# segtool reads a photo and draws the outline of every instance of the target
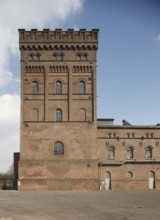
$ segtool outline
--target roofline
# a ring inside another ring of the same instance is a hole
[[[160,126],[156,125],[133,125],[129,126],[117,125],[107,125],[109,126],[103,125],[97,125],[97,129],[160,129]]]

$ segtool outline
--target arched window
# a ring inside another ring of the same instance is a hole
[[[128,177],[132,178],[133,177],[133,173],[130,171],[128,171]]]
[[[115,157],[115,148],[112,146],[110,146],[108,150],[108,159],[114,159]]]
[[[32,93],[35,95],[37,95],[39,91],[39,85],[37,81],[33,81],[32,84]]]
[[[30,61],[33,61],[34,56],[33,55],[33,54],[28,55],[30,56]]]
[[[36,61],[40,61],[40,54],[36,54],[35,59]]]
[[[88,59],[87,54],[84,55],[84,60],[87,61]]]
[[[56,81],[56,83],[55,90],[56,94],[62,94],[62,85],[61,81]]]
[[[78,53],[77,57],[77,61],[80,61],[81,59],[81,57]]]
[[[81,108],[79,112],[79,121],[86,121],[86,109],[82,108]]]
[[[146,149],[146,159],[151,159],[152,157],[152,148],[148,146]]]
[[[62,120],[62,110],[60,109],[56,109],[56,120],[57,122],[61,122]]]
[[[53,60],[56,61],[57,61],[57,54],[53,54]]]
[[[62,54],[59,55],[59,60],[62,61],[64,60],[64,55]]]
[[[80,81],[79,82],[79,94],[85,94],[86,92],[86,83],[82,80]]]
[[[39,119],[39,110],[37,108],[33,108],[32,111],[32,121],[38,121]]]
[[[62,142],[58,141],[54,144],[54,155],[64,155],[64,146]]]
[[[132,159],[133,157],[133,148],[132,147],[128,147],[127,152],[127,159]]]

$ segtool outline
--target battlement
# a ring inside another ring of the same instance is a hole
[[[99,29],[93,29],[90,31],[83,29],[78,30],[78,31],[73,29],[69,29],[65,31],[64,31],[61,29],[55,29],[54,31],[49,29],[44,29],[41,31],[36,30],[38,29],[32,29],[29,31],[24,30],[26,29],[19,29],[19,43],[66,43],[70,42],[75,43],[82,43],[80,42],[87,43],[97,43],[98,41],[98,35]]]

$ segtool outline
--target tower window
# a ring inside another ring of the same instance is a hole
[[[64,58],[63,54],[60,54],[59,56],[59,60],[62,61],[64,60]]]
[[[33,61],[34,57],[34,55],[32,54],[29,55],[29,60],[32,61]]]
[[[64,146],[62,142],[58,141],[57,141],[54,146],[54,155],[64,155]]]
[[[132,147],[128,147],[127,152],[127,159],[132,159],[133,157],[133,148]]]
[[[87,54],[84,55],[84,60],[87,61],[88,59]]]
[[[80,61],[81,60],[81,56],[79,55],[77,55],[77,61]]]
[[[38,61],[40,61],[40,54],[36,54],[35,56],[35,60]]]
[[[57,61],[57,54],[53,54],[53,60],[56,61]]]
[[[151,159],[152,157],[152,148],[148,146],[146,149],[146,159]]]
[[[61,81],[56,81],[55,91],[56,89],[55,93],[56,91],[56,94],[62,94],[62,85]]]
[[[37,95],[39,91],[39,86],[37,81],[33,81],[32,84],[32,93],[35,95]]]
[[[115,157],[115,149],[112,145],[110,148],[109,146],[108,153],[108,159],[114,159]]]
[[[57,122],[61,122],[62,120],[62,110],[60,109],[56,109],[56,120]]]
[[[79,83],[79,94],[85,94],[86,92],[86,83],[85,82],[81,80]]]

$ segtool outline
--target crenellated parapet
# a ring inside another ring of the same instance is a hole
[[[56,29],[53,31],[49,29],[44,29],[41,31],[36,30],[38,29],[32,29],[29,31],[24,30],[26,29],[19,29],[19,39],[20,49],[23,50],[46,50],[73,49],[78,49],[76,50],[83,49],[97,49],[98,47],[98,34],[99,30],[97,29],[93,29],[90,31],[83,29],[78,30],[70,29],[63,31],[60,29]]]

